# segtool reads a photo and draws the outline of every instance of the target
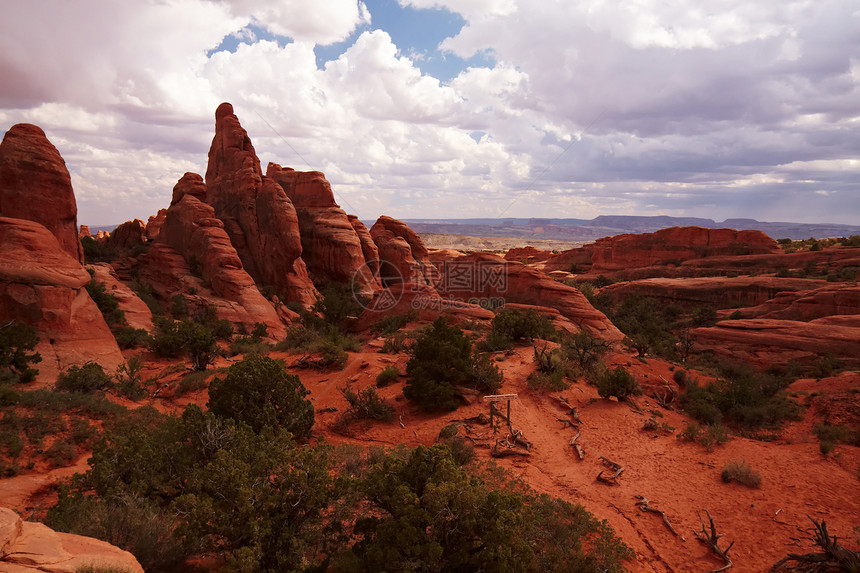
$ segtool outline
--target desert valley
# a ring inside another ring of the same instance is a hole
[[[792,240],[756,230],[681,226],[569,244],[430,235],[427,242],[405,223],[385,215],[369,225],[340,208],[323,173],[262,164],[230,103],[218,106],[206,174],[177,173],[171,203],[154,215],[93,234],[78,222],[74,191],[62,156],[37,125],[17,124],[4,135],[0,154],[0,571],[632,571],[858,571],[860,558],[860,235]]]

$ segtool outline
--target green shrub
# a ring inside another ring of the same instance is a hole
[[[149,335],[145,329],[138,329],[128,326],[123,326],[115,329],[113,333],[118,345],[122,349],[126,349],[135,348],[147,345],[149,341]]]
[[[203,371],[213,362],[217,355],[216,339],[211,330],[206,326],[187,319],[180,322],[165,318],[158,318],[154,319],[155,327],[155,332],[150,342],[150,349],[157,355],[163,357],[174,358],[186,352],[192,363],[192,368],[196,371]]]
[[[298,377],[287,373],[282,363],[268,357],[252,354],[230,367],[225,378],[213,380],[210,387],[208,408],[217,415],[247,423],[257,433],[265,426],[282,427],[298,438],[309,437],[314,421],[314,407],[305,397],[309,393]]]
[[[297,350],[310,351],[320,342],[320,335],[315,331],[300,325],[292,325],[287,329],[285,338],[274,346],[274,350],[279,351]]]
[[[563,337],[561,344],[561,352],[564,359],[573,361],[578,364],[580,368],[585,369],[594,366],[609,349],[610,345],[605,341],[598,338],[586,330],[581,330],[574,334]]]
[[[724,363],[718,366],[722,375],[722,379],[700,386],[692,382],[687,384],[686,391],[680,398],[681,406],[692,416],[703,423],[714,424],[724,420],[752,429],[763,427],[777,427],[787,420],[799,418],[801,407],[789,399],[782,390],[786,383],[785,379],[766,373],[759,373],[742,364]]]
[[[398,370],[392,365],[388,365],[381,371],[380,371],[376,378],[376,385],[379,387],[384,387],[396,381],[399,376]]]
[[[383,344],[379,351],[380,353],[397,354],[406,351],[410,348],[407,343],[405,334],[397,332],[389,336],[385,337]]]
[[[389,315],[384,317],[370,326],[370,332],[382,335],[390,335],[404,327],[411,321],[417,320],[419,314],[414,310],[410,310],[407,314],[401,315]]]
[[[188,317],[189,313],[187,299],[182,293],[177,293],[171,300],[171,313],[175,319],[183,319]]]
[[[598,375],[596,380],[596,384],[600,397],[607,399],[614,396],[620,401],[631,395],[637,396],[642,394],[641,389],[633,376],[623,366],[618,366],[612,370],[607,370]]]
[[[115,376],[117,391],[123,396],[136,401],[145,397],[147,392],[143,385],[140,374],[144,365],[142,361],[139,357],[135,356],[130,358],[127,362],[119,365]]]
[[[185,376],[180,380],[175,393],[177,397],[183,396],[188,393],[201,390],[207,387],[207,380],[210,375],[208,372],[202,371],[196,371]]]
[[[726,483],[735,482],[750,488],[760,488],[762,479],[760,474],[752,470],[753,469],[742,460],[740,461],[733,461],[725,465],[722,471],[721,476],[722,481]]]
[[[95,302],[107,324],[112,330],[118,327],[126,325],[126,320],[124,312],[119,307],[119,301],[113,294],[107,293],[104,285],[95,281],[95,279],[91,279],[85,287],[92,300]]]
[[[248,354],[266,354],[273,349],[272,345],[250,336],[238,336],[231,341],[229,348],[229,352],[231,356],[235,356],[239,354],[247,355]]]
[[[565,381],[563,370],[558,369],[548,373],[539,371],[530,373],[527,378],[527,383],[528,387],[534,390],[542,392],[552,392],[561,391],[569,388],[569,384]]]
[[[65,467],[71,464],[75,459],[77,455],[77,448],[72,444],[64,440],[59,439],[54,441],[50,448],[46,450],[44,456],[49,462],[51,468]]]
[[[88,393],[106,390],[113,386],[111,379],[104,371],[101,365],[93,362],[88,362],[81,366],[71,366],[65,372],[61,373],[56,383],[56,389],[60,391],[67,392]]]
[[[102,262],[109,262],[115,259],[117,255],[115,248],[109,242],[101,243],[97,241],[92,237],[82,237],[80,240],[84,254],[84,258],[87,264]]]
[[[40,341],[34,328],[18,321],[9,321],[0,324],[0,374],[11,373],[12,380],[24,383],[34,380],[39,370],[29,367],[42,361],[41,354],[32,351]]]
[[[368,387],[358,392],[353,391],[349,385],[339,389],[347,402],[348,406],[345,416],[351,420],[359,420],[370,419],[385,422],[392,422],[395,411],[393,407],[377,394],[376,390],[372,387]]]
[[[834,450],[836,445],[834,441],[822,440],[819,444],[819,448],[822,455],[826,456]]]
[[[454,410],[457,406],[456,389],[457,385],[474,388],[489,393],[495,392],[502,383],[502,374],[487,355],[473,354],[470,339],[457,326],[449,326],[442,316],[434,321],[433,325],[422,333],[411,348],[411,357],[407,365],[407,382],[403,392],[406,398],[415,402],[423,409],[430,411]]]
[[[536,338],[547,339],[555,339],[557,334],[550,320],[532,309],[524,311],[519,309],[509,309],[503,308],[497,312],[491,323],[492,330],[487,340],[495,350],[501,350],[509,347],[514,343],[522,341],[530,341]]]

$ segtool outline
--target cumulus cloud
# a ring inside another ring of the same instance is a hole
[[[214,124],[214,108],[222,101],[231,101],[263,161],[324,171],[344,207],[368,219],[383,213],[404,217],[529,216],[579,217],[630,213],[848,221],[858,218],[856,151],[860,145],[860,18],[851,2],[840,0],[797,0],[749,3],[738,0],[607,1],[603,0],[397,0],[403,6],[451,10],[466,20],[460,33],[439,42],[444,53],[466,59],[476,54],[491,54],[493,63],[466,68],[449,82],[421,73],[412,47],[396,45],[386,31],[374,29],[374,15],[362,1],[330,0],[309,6],[299,0],[182,0],[116,3],[103,0],[49,1],[8,5],[0,30],[0,128],[24,121],[40,124],[65,157],[73,177],[82,222],[109,223],[146,216],[167,205],[173,183],[187,170],[203,173]],[[339,57],[319,63],[314,47],[347,41]],[[221,43],[230,36],[242,40],[228,52]]]

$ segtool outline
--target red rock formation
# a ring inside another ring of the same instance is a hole
[[[124,313],[128,326],[138,329],[143,329],[150,333],[153,327],[152,314],[149,308],[130,288],[120,281],[112,266],[106,263],[99,263],[87,266],[93,271],[93,279],[105,287],[106,292],[116,297],[120,308]]]
[[[298,219],[304,260],[310,275],[316,283],[334,282],[347,283],[354,281],[359,290],[368,295],[381,287],[377,278],[366,268],[361,240],[347,215],[336,203],[329,183],[321,172],[298,172],[269,162],[266,175],[281,186],[294,205]]]
[[[542,267],[545,270],[562,270],[582,273],[630,276],[630,278],[642,278],[660,275],[660,270],[652,275],[630,274],[633,269],[652,267],[676,267],[687,261],[717,257],[761,255],[781,255],[782,251],[776,242],[759,231],[738,231],[731,229],[711,229],[699,227],[673,227],[652,233],[638,234],[626,234],[603,238],[592,244],[558,254],[546,260]]]
[[[709,350],[717,356],[736,361],[740,360],[762,367],[774,365],[786,365],[790,362],[809,363],[823,356],[832,356],[847,366],[857,368],[860,364],[860,315],[826,317],[807,322],[785,320],[757,319],[725,320],[710,328],[698,328],[693,331],[698,351]]]
[[[131,573],[143,573],[143,569],[133,555],[106,542],[91,538],[72,534],[56,532],[41,523],[24,521],[12,510],[0,507],[0,570],[9,573],[43,572],[62,573],[73,573],[86,569],[120,571]]]
[[[370,234],[378,249],[380,264],[380,276],[383,286],[388,286],[392,284],[405,283],[433,287],[439,277],[438,272],[430,260],[428,250],[419,236],[403,222],[386,216],[381,216],[370,230]]]
[[[360,241],[362,252],[368,272],[378,281],[379,271],[379,251],[369,231],[364,224],[356,215],[348,215],[348,218]]]
[[[59,372],[73,365],[81,365],[89,361],[98,362],[111,374],[123,360],[119,348],[100,312],[84,288],[91,278],[80,264],[61,248],[55,236],[40,224],[22,219],[0,218],[0,252],[4,253],[0,261],[0,321],[17,320],[33,326],[41,339],[37,349],[44,359],[37,366],[40,372],[39,381],[54,383]]]
[[[25,219],[37,222],[49,229],[56,237],[62,249],[80,263],[84,261],[82,248],[78,238],[76,202],[69,173],[59,152],[50,142],[41,128],[30,124],[16,124],[6,133],[0,146],[0,216]]]
[[[797,292],[829,284],[823,281],[766,276],[762,277],[724,277],[672,278],[651,278],[613,284],[600,289],[600,294],[611,295],[619,301],[633,294],[638,294],[658,299],[666,303],[676,303],[686,307],[709,306],[716,308],[727,308],[762,304],[783,292]]]
[[[148,241],[154,241],[158,236],[163,225],[167,210],[165,209],[160,209],[155,216],[149,216],[146,226],[146,237]]]
[[[215,307],[219,317],[252,328],[257,321],[267,324],[270,335],[278,337],[286,332],[272,304],[260,293],[251,277],[244,269],[241,260],[233,247],[221,221],[215,217],[213,207],[200,201],[198,190],[203,188],[202,177],[187,173],[175,186],[173,199],[152,254],[146,253],[147,266],[170,270],[170,274],[179,280],[159,279],[160,273],[155,269],[149,270],[148,277],[155,277],[154,286],[165,300],[178,291],[188,292],[190,283],[196,281],[192,275],[197,274],[202,281],[200,287],[194,287],[205,303]],[[214,297],[207,296],[204,284],[209,286]],[[180,261],[169,251],[180,254]]]
[[[103,243],[109,240],[110,236],[108,232],[103,230],[99,230],[96,235],[95,238],[98,242]]]
[[[79,239],[86,237],[92,238],[92,236],[89,228],[88,225],[80,225],[79,231],[78,235]]]
[[[744,318],[761,318],[804,321],[810,321],[815,319],[838,315],[860,315],[860,286],[852,283],[825,283],[825,285],[808,290],[795,292],[782,292],[771,299],[759,305],[738,310]],[[825,281],[803,281],[812,286]],[[804,279],[794,279],[800,281]]]
[[[222,103],[216,111],[215,135],[210,149],[206,180],[208,202],[214,207],[216,216],[223,221],[225,229],[247,272],[261,285],[271,285],[287,299],[309,305],[315,302],[317,293],[308,275],[306,266],[301,257],[302,249],[297,215],[294,206],[282,188],[270,179],[262,175],[259,161],[247,132],[242,128],[229,103]]]
[[[201,202],[206,203],[207,195],[207,188],[202,176],[196,173],[190,172],[186,172],[174,186],[170,206],[175,205],[181,201],[184,196],[189,195],[196,198]]]
[[[135,220],[125,222],[116,227],[111,233],[108,243],[120,251],[130,251],[137,247],[142,246],[146,240],[146,224],[140,219],[133,219]]]
[[[518,261],[525,264],[532,264],[532,263],[545,261],[553,257],[553,253],[551,251],[547,251],[535,248],[530,246],[519,248],[514,248],[507,251],[504,256],[505,260]]]
[[[436,287],[444,298],[475,302],[490,308],[510,303],[555,309],[562,316],[580,327],[608,341],[620,341],[624,336],[601,312],[595,309],[577,289],[555,281],[536,269],[486,253],[476,253],[438,263],[442,277]]]

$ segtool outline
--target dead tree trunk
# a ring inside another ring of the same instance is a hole
[[[833,570],[846,571],[855,571],[860,570],[860,553],[854,552],[838,545],[838,538],[829,536],[826,521],[818,522],[807,515],[813,523],[815,528],[815,537],[811,539],[823,549],[823,553],[795,554],[789,554],[774,565],[770,571],[780,571],[782,566],[789,561],[795,561],[798,565],[788,570],[798,570],[801,564],[807,565],[801,570],[812,573],[822,573]]]
[[[734,543],[733,542],[724,550],[719,547],[718,543],[723,534],[717,534],[714,522],[707,509],[703,510],[708,517],[710,524],[710,532],[709,534],[699,512],[696,512],[702,526],[702,533],[695,532],[698,539],[710,547],[711,551],[721,558],[725,564],[723,567],[713,570],[712,573],[718,573],[729,569],[734,565],[728,555],[728,554]]]
[[[677,532],[673,527],[666,516],[665,512],[652,507],[649,505],[650,501],[642,495],[635,496],[640,499],[636,504],[641,511],[655,513],[661,516],[663,521],[669,530],[676,536],[680,537],[683,542],[687,540]]]
[[[601,471],[596,478],[599,481],[608,485],[617,485],[617,479],[625,469],[620,465],[600,455],[600,460],[608,467],[615,471],[613,474],[608,476],[604,476],[604,471]]]
[[[581,432],[578,432],[570,441],[570,445],[573,446],[580,460],[584,460],[584,452],[581,446],[576,443],[577,439],[581,436]]]

